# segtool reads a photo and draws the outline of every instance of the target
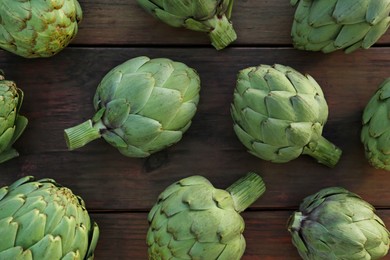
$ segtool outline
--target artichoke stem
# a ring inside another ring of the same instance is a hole
[[[203,23],[209,24],[213,29],[213,30],[209,32],[209,36],[211,40],[212,45],[218,50],[220,50],[224,48],[230,44],[232,42],[236,40],[237,36],[233,28],[232,24],[228,19],[224,13],[221,17],[216,15],[212,18]]]
[[[5,152],[0,153],[0,163],[2,163],[11,159],[19,156],[19,154],[15,149],[11,148],[10,149],[3,151]]]
[[[291,215],[288,221],[288,229],[290,232],[293,231],[299,231],[301,227],[302,223],[302,222],[306,217],[301,214],[303,213],[299,212],[295,212],[292,216]]]
[[[340,149],[332,143],[330,142],[322,136],[319,139],[316,143],[312,142],[307,145],[304,149],[303,154],[306,154],[316,159],[317,159],[318,162],[323,164],[329,167],[334,167],[337,163],[339,160],[342,153],[341,149]]]
[[[238,180],[226,189],[231,195],[233,199],[235,208],[238,213],[242,212],[252,204],[265,192],[266,188],[264,183],[261,177],[255,173],[249,172],[243,177]]]
[[[98,123],[93,124],[91,120],[88,120],[88,121],[67,129],[65,129],[64,134],[67,146],[69,150],[73,150],[82,147],[88,143],[92,141],[101,137],[101,130],[106,129],[106,128],[101,121],[96,122]]]

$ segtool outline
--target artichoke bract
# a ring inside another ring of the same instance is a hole
[[[254,173],[249,173],[225,190],[217,189],[204,177],[196,175],[181,180],[169,186],[160,194],[157,202],[150,211],[148,218],[150,225],[147,235],[147,240],[149,259],[206,259],[210,260],[221,259],[240,259],[245,250],[246,244],[243,236],[244,226],[244,221],[239,213],[243,211],[259,198],[265,191],[265,185],[261,177]]]
[[[233,0],[188,0],[184,1],[180,0],[137,0],[140,5],[147,11],[160,20],[174,27],[183,27],[192,30],[208,33],[212,44],[217,50],[223,49],[236,39],[237,37],[230,20],[233,4]]]
[[[294,159],[304,153],[317,159],[317,161],[330,167],[336,165],[341,155],[341,150],[322,136],[323,127],[328,117],[328,106],[320,86],[310,75],[303,75],[290,67],[277,64],[272,66],[266,65],[247,68],[239,72],[232,105],[231,112],[234,123],[234,132],[250,153],[262,159],[278,163],[283,163]]]
[[[291,5],[297,5],[291,32],[292,40],[295,48],[310,51],[320,51],[327,53],[342,49],[347,53],[352,52],[360,48],[367,49],[375,43],[388,29],[390,22],[389,11],[390,13],[390,0],[291,0]]]
[[[289,218],[288,229],[292,236],[292,241],[301,256],[304,260],[337,259],[349,260],[372,259],[379,259],[383,257],[387,254],[389,247],[389,232],[386,228],[384,222],[376,215],[374,207],[362,199],[358,195],[340,187],[331,187],[323,189],[316,193],[304,199],[299,208],[300,209]]]
[[[79,125],[65,130],[66,143],[71,150],[78,148],[95,139],[102,137],[109,143],[118,149],[123,155],[131,157],[146,157],[153,153],[161,150],[178,142],[191,124],[191,120],[195,114],[199,100],[200,82],[199,76],[195,70],[182,63],[173,61],[165,58],[151,59],[147,57],[138,57],[129,60],[111,70],[103,79],[97,89],[94,99],[94,106],[97,112],[93,118]]]
[[[0,163],[4,162],[18,156],[19,154],[12,146],[24,131],[28,123],[28,121],[26,117],[20,115],[19,112],[23,99],[23,91],[17,87],[14,81],[9,80],[5,80],[5,77],[0,70]]]
[[[82,10],[77,0],[56,1],[16,0],[0,0],[0,46],[1,48],[26,58],[49,57],[57,53],[67,46],[71,40],[75,37],[78,31],[78,24],[82,18]]]
[[[70,189],[62,186],[51,179],[46,179],[36,180],[31,175],[20,179],[9,186],[1,187],[0,192],[0,259],[23,259],[28,260],[37,259],[41,260],[78,259],[94,259],[94,252],[99,236],[99,229],[96,223],[92,221],[85,207],[84,201],[78,196],[74,195]]]
[[[390,78],[387,78],[379,87],[376,92],[369,101],[364,110],[362,118],[362,122],[363,124],[361,132],[361,140],[365,149],[365,155],[371,165],[379,169],[390,171],[390,112],[389,108],[390,104]]]

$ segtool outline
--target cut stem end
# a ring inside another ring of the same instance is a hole
[[[101,132],[100,134],[101,129],[98,123],[93,125],[91,120],[88,120],[88,121],[70,128],[64,130],[64,136],[67,146],[69,150],[73,150],[82,147],[88,143],[92,141],[101,137]]]
[[[212,45],[218,50],[224,49],[226,47],[231,43],[237,39],[237,36],[232,24],[225,15],[221,15],[223,16],[215,16],[209,20],[208,21],[208,22],[212,28],[214,28],[210,33],[209,31],[209,36],[211,40]]]
[[[238,180],[226,189],[231,195],[233,199],[235,206],[236,211],[240,213],[250,206],[252,204],[264,193],[266,189],[265,184],[260,176],[253,172],[249,172],[243,177]]]
[[[334,167],[338,162],[340,158],[342,153],[341,149],[336,146],[323,137],[321,136],[319,140],[316,143],[312,142],[307,145],[304,149],[303,154],[306,154],[316,159],[320,163],[325,165],[329,167]]]

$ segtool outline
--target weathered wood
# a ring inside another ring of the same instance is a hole
[[[242,260],[262,260],[266,259],[273,260],[297,260],[301,259],[296,249],[291,242],[291,237],[286,228],[287,221],[292,211],[266,211],[264,212],[243,212],[243,217],[246,225],[244,235],[247,244],[245,253]],[[119,213],[117,214],[92,214],[93,219],[98,223],[101,230],[101,234],[96,253],[96,259],[123,259],[142,260],[147,259],[146,235],[148,227],[147,217],[147,213]],[[385,222],[390,223],[390,215],[389,211],[378,211],[378,214]]]
[[[206,176],[216,187],[225,188],[248,171],[256,171],[263,176],[268,189],[264,197],[254,204],[253,208],[287,208],[296,207],[304,197],[326,186],[342,186],[361,195],[376,206],[390,207],[388,191],[390,176],[387,172],[374,169],[368,165],[359,139],[361,124],[361,113],[368,100],[382,81],[389,76],[390,48],[374,48],[349,55],[338,53],[327,55],[303,52],[287,48],[234,48],[221,53],[209,48],[69,48],[51,59],[26,60],[4,52],[0,52],[0,68],[25,91],[25,99],[21,112],[29,118],[30,122],[26,131],[15,146],[20,151],[21,157],[0,165],[0,186],[7,185],[22,175],[34,175],[38,177],[50,177],[71,188],[86,199],[88,207],[95,209],[148,209],[162,190],[171,183],[187,176],[198,174]],[[151,57],[167,57],[184,62],[198,71],[202,80],[201,99],[198,112],[191,127],[180,143],[147,159],[126,158],[103,140],[97,140],[76,151],[67,151],[63,135],[64,129],[87,120],[93,115],[92,98],[99,81],[112,67],[128,59],[140,55],[147,55]],[[234,134],[229,110],[237,72],[241,69],[261,63],[269,64],[278,63],[289,65],[302,72],[311,74],[321,85],[329,104],[330,116],[323,135],[339,146],[344,151],[340,163],[333,169],[317,164],[314,159],[304,156],[286,164],[274,164],[263,161],[247,153]]]
[[[104,45],[132,44],[137,45],[147,44],[152,45],[170,44],[173,45],[185,45],[200,44],[208,46],[209,42],[208,36],[203,33],[195,32],[180,28],[173,28],[155,19],[138,6],[137,1],[119,0],[108,1],[102,0],[88,1],[90,0],[79,0],[84,12],[84,19],[81,24],[79,32],[73,44]],[[232,17],[233,24],[238,36],[237,41],[232,45],[291,45],[290,33],[293,17],[295,10],[287,0],[262,1],[256,0],[247,0],[243,1],[235,1]],[[381,44],[390,42],[390,34],[386,33],[379,42]]]

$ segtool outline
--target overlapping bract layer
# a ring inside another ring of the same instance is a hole
[[[333,167],[337,162],[341,154],[339,149],[322,137],[322,130],[328,116],[328,107],[321,88],[310,75],[303,75],[290,67],[277,64],[273,66],[262,65],[245,69],[239,72],[231,110],[234,123],[234,129],[239,139],[252,154],[262,159],[280,163],[287,162],[298,157],[303,153],[314,157],[320,162]]]
[[[28,58],[45,57],[49,57],[57,53],[67,46],[77,33],[78,29],[78,24],[82,18],[82,10],[77,0],[55,0],[49,1],[37,0],[0,0],[0,47],[15,54]]]
[[[370,259],[379,259],[383,257],[387,254],[389,247],[389,232],[386,228],[384,223],[375,213],[374,207],[362,199],[357,195],[342,188],[336,187],[330,187],[322,190],[304,199],[298,211],[293,214],[290,219],[288,228],[292,235],[292,240],[302,258],[306,260],[339,259],[347,260]]]
[[[313,51],[320,51],[327,53],[342,49],[347,53],[352,52],[359,48],[367,49],[375,43],[386,31],[390,24],[390,0],[290,0],[293,5],[298,4],[293,22],[291,34],[294,46],[299,49]]]
[[[151,59],[144,57],[139,57],[130,60],[114,68],[104,77],[97,89],[94,99],[94,105],[97,112],[92,121],[88,121],[78,127],[65,130],[66,139],[71,150],[82,146],[88,142],[101,136],[108,142],[117,148],[123,154],[130,157],[146,157],[153,153],[161,150],[178,142],[191,124],[191,120],[195,114],[199,99],[200,83],[199,77],[195,70],[182,63],[173,61],[165,58]]]
[[[229,19],[230,19],[233,4],[233,0],[151,0],[138,0],[138,3],[146,10],[160,20],[174,27],[184,27],[191,30],[205,32],[209,34],[213,46],[217,49],[223,49],[236,39],[236,34]]]
[[[19,110],[21,106],[23,99],[23,93],[21,89],[17,88],[16,84],[13,81],[7,80],[6,81],[0,70],[0,163],[4,162],[17,156],[18,156],[18,152],[11,147],[20,136],[24,130],[28,122],[27,118],[23,116],[19,115]]]
[[[377,168],[390,171],[390,78],[387,78],[379,87],[379,88],[367,104],[363,113],[363,124],[361,134],[361,140],[365,149],[365,154],[370,164]]]
[[[241,179],[247,180],[239,183],[237,187],[231,186],[232,189],[227,191],[214,188],[208,180],[200,176],[192,176],[181,180],[168,187],[160,195],[157,202],[150,212],[148,218],[150,225],[147,236],[147,243],[149,247],[149,259],[206,259],[211,260],[220,259],[240,259],[245,250],[245,240],[242,234],[244,230],[244,222],[239,213],[261,196],[265,190],[264,184],[258,175],[251,173]]]
[[[28,260],[37,259],[44,260],[65,259],[69,260],[78,259],[93,259],[95,249],[99,235],[99,230],[97,224],[91,220],[82,199],[74,194],[67,188],[61,186],[51,179],[44,179],[35,181],[33,177],[29,176],[20,179],[11,185],[0,189],[0,259],[24,259]]]

